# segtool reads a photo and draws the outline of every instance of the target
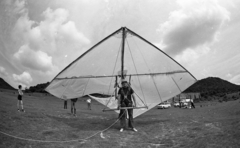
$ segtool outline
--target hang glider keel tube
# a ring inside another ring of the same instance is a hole
[[[126,27],[122,27],[122,42],[121,57],[121,79],[123,80],[126,76],[126,74],[124,74],[124,52],[125,48],[124,50],[125,45],[126,33],[127,30]],[[113,111],[125,109],[139,109],[143,108],[148,109],[148,107],[145,103],[145,106],[139,107],[121,107],[110,109],[103,109],[103,112],[108,111]],[[116,77],[116,83],[117,81],[117,75]],[[117,87],[115,92],[116,93],[117,91]],[[130,76],[129,80],[131,78],[131,74]],[[140,99],[142,101],[140,97],[138,96]],[[129,81],[130,83],[130,80]],[[115,95],[116,97],[116,94]]]
[[[148,109],[148,107],[146,106],[142,106],[144,107],[123,107],[112,109],[103,109],[103,112],[108,111],[112,111],[126,109],[142,109],[143,108]]]

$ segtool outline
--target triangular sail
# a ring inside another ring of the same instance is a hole
[[[127,28],[123,27],[113,33],[94,46],[78,58],[57,75],[45,90],[57,97],[65,99],[69,99],[91,94],[96,93],[112,95],[115,89],[115,78],[119,76],[119,71],[127,70],[126,79],[130,80],[131,86],[139,97],[145,102],[149,109],[138,109],[134,110],[134,115],[135,117],[143,113],[152,108],[161,102],[169,99],[177,95],[196,82],[196,79],[182,66],[158,48],[143,38]],[[124,32],[125,36],[122,36]]]

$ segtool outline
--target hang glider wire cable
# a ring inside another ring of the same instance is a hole
[[[117,56],[114,66],[114,68],[112,74],[113,76],[114,74],[115,69],[116,71],[116,66],[119,55],[119,54],[121,50],[121,44],[120,44]],[[111,77],[111,80],[109,86],[108,93],[109,95],[110,90],[113,77]],[[106,107],[103,109],[104,111],[112,98],[111,96],[108,101],[105,105]],[[113,94],[111,95],[113,95],[115,91],[117,88],[117,86],[114,90]]]
[[[137,70],[136,66],[132,53],[129,45],[128,40],[126,40],[129,50],[132,60],[136,73],[138,74],[138,70]],[[141,83],[139,78],[137,75],[137,77],[140,87],[142,94],[143,94],[144,102],[146,102],[146,101],[143,91]],[[137,95],[142,102],[143,102],[141,98]],[[145,103],[142,104],[147,105]]]
[[[144,101],[141,98],[136,92],[134,92],[141,101],[147,107],[147,105],[145,104],[146,101],[145,101],[145,97],[144,97]],[[130,82],[131,82],[131,75],[129,75],[129,84],[131,86],[131,83]],[[143,92],[142,93],[143,93]],[[144,94],[143,94],[144,95]],[[145,101],[145,102],[144,102]]]
[[[64,98],[64,94],[66,90],[70,85],[69,84],[71,80],[67,80],[67,83],[66,83],[64,91],[63,91],[61,96],[62,98],[63,99],[67,99],[65,98]],[[62,86],[64,86],[63,84]]]
[[[112,74],[112,76],[114,75],[114,71],[116,70],[116,66],[119,55],[121,47],[121,46],[120,44],[119,48],[116,60],[114,66]],[[110,90],[113,77],[112,78],[111,76],[111,80],[109,85],[108,94]]]
[[[115,92],[115,90],[114,90],[110,98],[108,99],[107,104],[106,102],[104,109],[103,107],[103,111],[105,111],[109,103],[112,98],[112,97]]]
[[[182,91],[176,82],[173,77],[171,77],[178,89],[179,89],[180,93],[182,93]]]
[[[88,78],[87,84],[85,86],[82,96],[84,96],[86,90],[90,80],[90,78]]]
[[[124,53],[125,47],[124,49],[125,45],[125,40],[127,41],[126,39],[127,33],[126,35],[127,30],[126,32],[127,28],[126,27],[122,27],[122,41],[121,56],[121,77],[123,80],[124,76]],[[130,52],[132,59],[136,72],[137,72],[137,70],[132,56],[131,52]],[[143,103],[146,107],[146,104],[140,99],[142,98],[139,98]],[[139,77],[138,80],[141,88],[141,82],[140,84]],[[141,89],[141,90],[143,94],[142,87]],[[128,45],[129,47],[129,45],[127,42]],[[144,99],[145,101],[145,96]],[[114,108],[113,110],[115,110]],[[130,51],[130,48],[129,49]],[[143,95],[144,97],[144,94]]]
[[[149,73],[151,73],[151,71],[142,53],[137,44],[135,40],[133,38],[134,43],[136,44],[137,48],[139,51],[143,59],[143,60],[146,65],[148,69]],[[157,91],[159,97],[162,103],[162,98],[159,91],[155,81],[152,75],[150,75],[154,85]]]
[[[185,70],[185,72],[189,73],[197,82],[197,79],[185,68],[175,60],[160,49],[150,42],[145,39],[134,32],[132,30],[128,29],[130,31],[128,32],[132,32],[130,33],[136,36],[140,39],[144,41],[153,47],[157,50],[164,54],[166,56],[177,64]]]

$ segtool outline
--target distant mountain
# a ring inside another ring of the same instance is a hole
[[[225,80],[219,79],[221,78],[213,77],[210,77],[200,80],[194,84],[184,91],[185,93],[192,92],[200,92],[201,94],[208,95],[210,96],[219,94],[228,93],[238,92],[240,90],[240,86],[238,85],[233,84]]]
[[[0,89],[4,89],[15,90],[15,88],[14,88],[6,82],[5,81],[4,79],[0,78]]]

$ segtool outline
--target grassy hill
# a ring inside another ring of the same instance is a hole
[[[4,79],[0,78],[0,89],[4,89],[15,90],[15,88],[14,88],[6,82],[5,81]]]
[[[194,84],[186,90],[184,91],[187,92],[199,92],[203,93],[208,92],[213,92],[217,93],[219,92],[226,93],[235,92],[240,90],[240,86],[238,85],[233,84],[225,80],[219,79],[221,78],[213,77],[210,77],[200,80]]]
[[[234,100],[238,98],[239,94],[240,86],[238,85],[233,84],[225,80],[215,77],[210,77],[200,80],[184,91],[184,93],[196,92],[200,92],[202,97],[202,101],[207,101],[214,100],[216,99],[221,101],[225,100],[234,99]]]

